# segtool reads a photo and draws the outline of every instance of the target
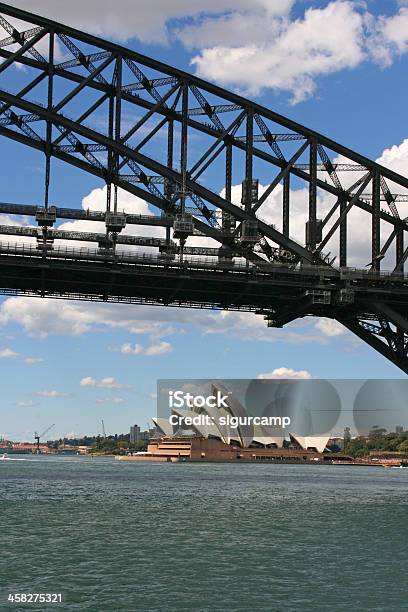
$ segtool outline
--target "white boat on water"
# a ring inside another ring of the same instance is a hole
[[[7,454],[8,453],[4,453],[4,454],[0,456],[0,460],[8,460],[10,459]]]

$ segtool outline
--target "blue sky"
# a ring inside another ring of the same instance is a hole
[[[262,374],[340,378],[399,378],[403,373],[343,329],[315,319],[297,321],[282,330],[266,329],[262,320],[246,314],[205,312],[156,307],[126,306],[7,298],[0,300],[0,435],[16,439],[31,439],[34,431],[55,422],[54,435],[100,433],[102,417],[109,433],[127,431],[133,422],[144,426],[149,417],[155,414],[155,390],[157,378],[251,378]],[[143,12],[141,1],[117,0],[114,14],[105,0],[82,2],[24,0],[9,3],[114,39],[136,50],[231,88],[372,158],[384,160],[403,174],[408,162],[407,104],[408,34],[408,3],[389,1],[345,2],[210,0],[199,2],[152,0]],[[43,160],[40,155],[9,141],[0,140],[2,201],[38,203],[43,199]],[[80,207],[85,196],[94,204],[103,197],[101,182],[79,171],[54,162],[51,200],[60,206]],[[10,82],[21,77],[10,71]]]

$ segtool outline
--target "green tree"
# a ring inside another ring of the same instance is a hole
[[[369,450],[365,439],[359,438],[352,440],[346,445],[344,450],[345,454],[349,455],[355,458],[359,457],[363,457],[367,455]]]
[[[398,451],[403,452],[407,452],[408,454],[408,440],[404,440],[404,441],[400,443],[398,447]]]

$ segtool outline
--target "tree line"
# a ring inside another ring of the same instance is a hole
[[[355,457],[364,457],[369,455],[371,451],[386,452],[395,452],[408,453],[408,432],[392,433],[387,433],[386,429],[374,427],[367,436],[362,436],[349,440],[346,444],[344,450],[345,454]]]

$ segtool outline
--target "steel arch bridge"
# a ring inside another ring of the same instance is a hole
[[[34,204],[0,203],[0,215],[13,215],[14,223],[0,225],[0,290],[4,294],[251,311],[264,316],[269,327],[280,327],[298,318],[313,314],[338,321],[408,374],[408,278],[403,272],[408,253],[405,241],[408,224],[403,208],[408,199],[408,179],[328,138],[266,108],[168,65],[75,29],[0,3],[0,25],[5,35],[0,41],[0,135],[42,153],[45,166],[44,202]],[[53,158],[92,174],[106,184],[106,209],[98,211],[58,207],[49,202]],[[144,199],[155,213],[146,215],[120,210],[118,188]],[[59,220],[87,220],[89,232],[58,230]],[[364,254],[355,252],[356,232],[364,233]],[[25,70],[10,72],[17,64]],[[137,234],[138,226],[145,226],[141,235]]]

